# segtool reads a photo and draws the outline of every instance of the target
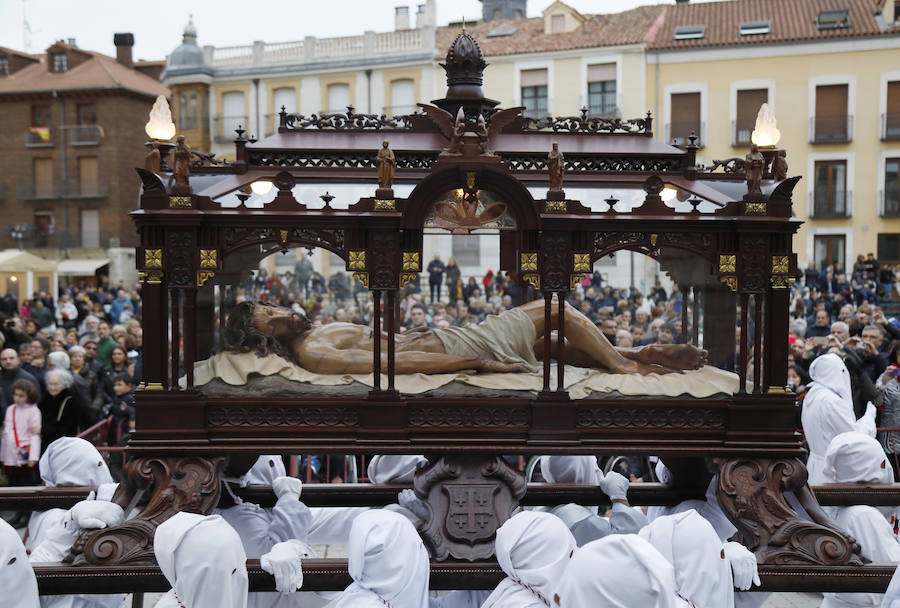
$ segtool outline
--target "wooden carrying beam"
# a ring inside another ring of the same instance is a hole
[[[104,593],[164,592],[171,588],[157,566],[74,567],[58,563],[34,564],[40,595],[58,595],[96,592],[101,581]],[[896,568],[895,564],[871,564],[866,566],[845,567],[760,565],[759,572],[762,585],[753,591],[788,591],[853,592],[884,593]],[[433,590],[492,589],[506,576],[494,560],[476,563],[432,562],[429,587]],[[347,561],[343,559],[303,559],[303,591],[332,591],[345,589],[352,581],[347,571]],[[273,578],[262,570],[257,559],[247,561],[250,591],[275,591]]]
[[[309,507],[370,506],[382,506],[395,503],[399,492],[412,486],[397,484],[303,484],[302,501]],[[46,510],[52,508],[68,508],[87,497],[92,487],[53,487],[32,486],[0,488],[0,510]],[[850,484],[829,484],[811,486],[820,506],[848,506],[857,505],[890,506],[900,504],[900,484],[882,485]],[[524,506],[548,506],[570,503],[604,505],[610,502],[597,486],[582,484],[529,484],[526,496],[519,502]],[[703,488],[674,488],[658,483],[632,484],[628,492],[629,503],[640,506],[670,506],[686,500],[704,498]],[[272,507],[276,501],[270,486],[253,486],[242,488],[233,485],[233,492],[243,499],[265,507]]]

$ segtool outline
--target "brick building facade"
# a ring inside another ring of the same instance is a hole
[[[45,258],[109,258],[111,284],[134,280],[134,248],[138,238],[128,214],[135,206],[135,167],[143,165],[146,152],[144,127],[148,111],[157,95],[168,95],[170,91],[150,75],[160,66],[152,64],[135,66],[131,60],[132,35],[116,34],[117,59],[60,42],[49,47],[43,55],[30,55],[0,47],[0,132],[0,211],[4,219],[0,240],[0,248],[24,248]]]

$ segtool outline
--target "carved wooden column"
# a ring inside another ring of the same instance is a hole
[[[807,486],[807,469],[799,459],[788,457],[714,458],[718,471],[717,498],[723,510],[741,534],[745,545],[756,554],[760,564],[862,565],[863,561],[859,554],[859,547],[853,539],[838,529],[821,511]],[[788,490],[797,494],[805,508],[819,523],[801,519],[783,496]]]
[[[494,553],[494,541],[497,529],[506,521],[526,491],[526,482],[523,474],[511,467],[499,456],[480,456],[447,455],[442,457],[416,472],[414,482],[415,495],[427,502],[430,516],[417,527],[433,558],[440,561],[453,558],[471,561],[490,558]]]
[[[143,497],[149,496],[146,506],[138,516],[116,527],[85,532],[74,544],[66,561],[79,565],[154,565],[153,538],[157,527],[176,513],[183,511],[204,514],[210,513],[218,503],[220,492],[220,477],[226,457],[218,456],[211,457],[141,456],[130,461],[126,467],[127,484],[122,485],[114,500],[125,509],[139,503]]]

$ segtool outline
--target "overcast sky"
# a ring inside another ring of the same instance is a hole
[[[415,6],[425,0],[213,0],[171,2],[164,0],[0,0],[0,46],[40,53],[56,40],[74,38],[78,46],[114,56],[113,32],[132,32],[135,36],[134,59],[161,60],[181,42],[181,33],[189,15],[193,13],[200,45],[227,46],[249,44],[256,40],[271,42],[299,40],[308,35],[324,37],[362,34],[363,30],[388,31],[393,29],[393,8],[408,5],[414,23]],[[647,4],[672,3],[674,0],[566,0],[569,5],[584,13],[612,13]],[[481,3],[477,0],[437,0],[438,24],[481,16]],[[553,0],[529,0],[528,16],[538,16]]]

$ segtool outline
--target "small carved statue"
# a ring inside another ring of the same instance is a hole
[[[549,176],[550,191],[562,191],[564,167],[565,159],[563,154],[558,147],[558,143],[554,142],[552,145],[552,149],[548,155],[547,163]]]
[[[775,181],[781,181],[787,178],[788,166],[786,159],[786,150],[781,149],[776,151],[776,155],[773,161],[773,173]]]
[[[161,155],[158,142],[154,141],[150,152],[145,156],[145,169],[154,173],[159,173],[161,165]]]
[[[460,107],[455,120],[449,146],[448,153],[453,154],[457,154],[461,153],[462,140],[467,128],[467,123],[462,106]]]
[[[745,166],[747,186],[749,194],[761,194],[761,182],[766,163],[756,144],[751,144],[750,152],[745,157]]]
[[[389,142],[386,140],[382,142],[382,147],[378,152],[376,159],[378,170],[378,181],[379,189],[391,189],[396,166],[396,162],[394,154],[389,147]]]
[[[190,148],[186,143],[183,135],[178,135],[176,141],[176,145],[174,149],[174,176],[176,184],[185,186],[189,186],[189,179],[192,153]]]

